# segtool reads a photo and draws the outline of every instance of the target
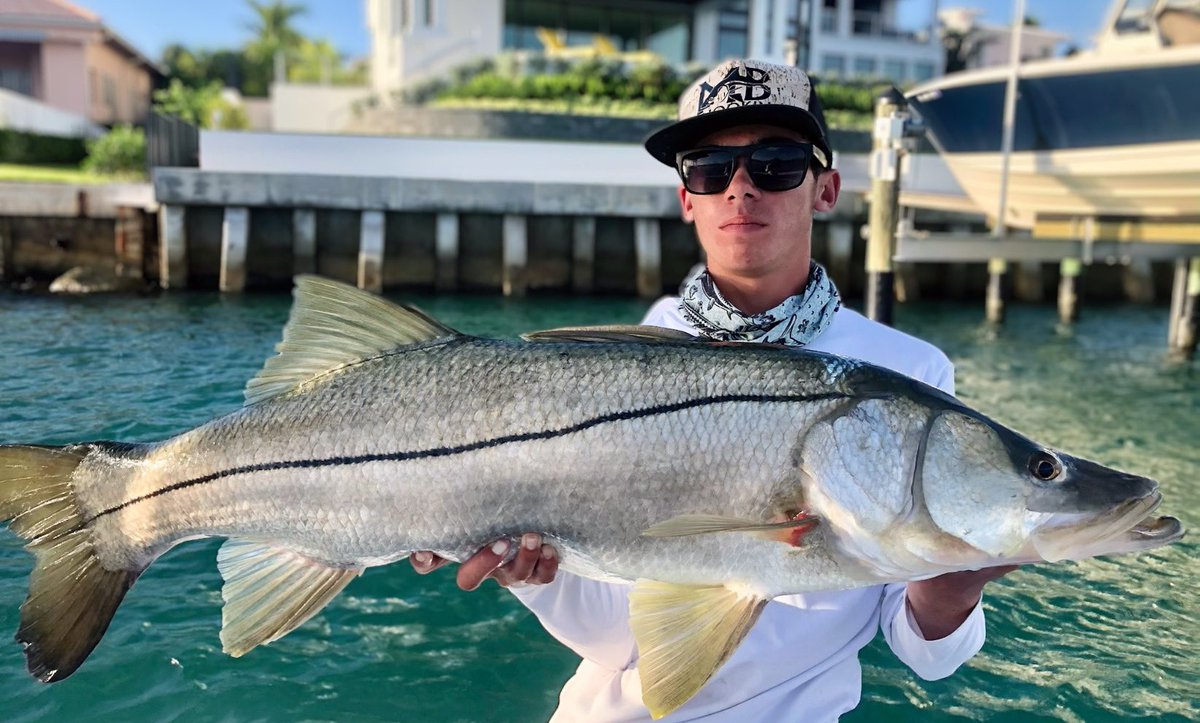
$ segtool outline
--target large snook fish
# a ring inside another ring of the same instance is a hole
[[[701,342],[675,332],[637,327],[541,332],[519,342],[466,337],[420,314],[342,284],[302,277],[278,353],[247,386],[245,408],[161,443],[0,447],[0,514],[37,557],[17,634],[32,674],[46,683],[70,676],[95,647],[125,593],[144,569],[176,543],[203,536],[228,536],[217,557],[224,584],[222,647],[235,656],[283,636],[317,612],[364,568],[394,562],[425,548],[460,561],[495,538],[539,531],[560,550],[562,569],[597,579],[636,581],[630,605],[646,704],[657,718],[675,709],[695,693],[738,645],[767,601],[782,594],[866,586],[994,565],[1147,550],[1181,538],[1177,519],[1149,517],[1161,500],[1155,482],[1072,457],[1031,441],[920,382],[858,361],[783,348]]]

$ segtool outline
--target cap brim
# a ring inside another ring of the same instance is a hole
[[[645,139],[644,146],[651,156],[663,164],[674,167],[676,154],[680,151],[696,146],[703,138],[713,133],[733,126],[757,124],[772,125],[793,129],[802,133],[831,159],[832,155],[820,125],[814,116],[806,110],[793,106],[772,106],[757,105],[718,111],[697,116],[674,123],[653,133]]]

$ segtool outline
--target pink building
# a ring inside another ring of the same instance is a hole
[[[0,0],[0,88],[27,95],[55,108],[83,116],[98,124],[134,123],[143,121],[150,106],[151,92],[162,72],[130,44],[105,27],[98,15],[64,0]]]

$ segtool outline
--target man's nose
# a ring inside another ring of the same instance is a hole
[[[737,159],[734,174],[726,190],[727,198],[731,199],[739,197],[757,197],[760,193],[760,189],[757,188],[750,177],[746,167],[746,159]]]

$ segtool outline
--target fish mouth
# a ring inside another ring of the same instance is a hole
[[[1157,489],[1145,496],[1127,501],[1105,514],[1053,514],[1033,533],[1033,546],[1042,559],[1052,562],[1070,559],[1077,560],[1102,555],[1144,551],[1175,542],[1184,536],[1185,531],[1179,519],[1169,516],[1155,516],[1151,514],[1162,502],[1162,495]]]

